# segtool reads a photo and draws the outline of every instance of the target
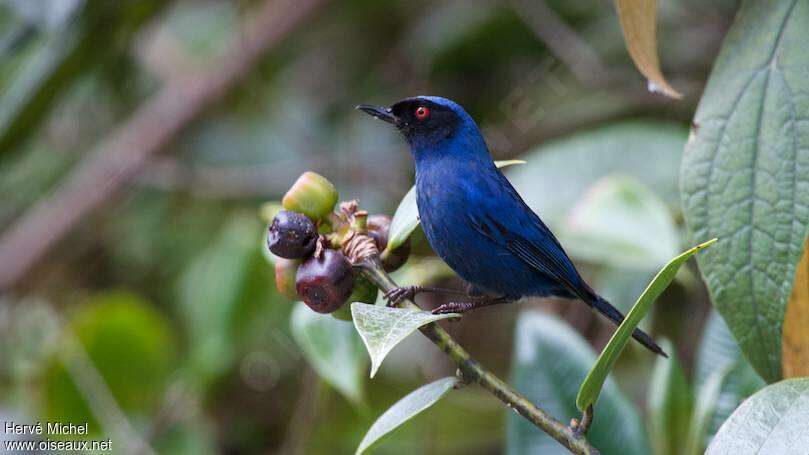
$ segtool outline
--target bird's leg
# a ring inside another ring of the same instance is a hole
[[[462,295],[466,295],[468,294],[464,291],[455,290],[442,288],[421,286],[402,286],[393,289],[383,294],[383,296],[388,302],[387,307],[397,307],[404,299],[413,299],[416,294],[425,292],[445,294]]]
[[[491,305],[507,303],[513,300],[505,296],[498,297],[486,296],[481,296],[479,297],[471,298],[467,301],[461,302],[450,302],[442,305],[433,310],[432,313],[436,314],[459,313]]]

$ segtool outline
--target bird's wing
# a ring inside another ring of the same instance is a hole
[[[478,216],[470,215],[470,222],[477,231],[494,242],[502,246],[515,256],[540,273],[587,301],[587,292],[579,275],[572,263],[556,238],[543,222],[526,206],[519,213],[524,214],[524,219],[515,219],[508,223],[502,223],[489,215]],[[508,229],[505,224],[518,226],[520,229]]]

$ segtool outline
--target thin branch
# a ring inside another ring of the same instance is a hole
[[[598,454],[598,450],[591,446],[584,437],[577,436],[574,430],[557,420],[547,412],[539,408],[505,382],[484,367],[476,360],[443,329],[435,323],[431,323],[420,328],[422,333],[448,355],[461,371],[465,380],[477,383],[492,394],[561,444],[573,453],[578,454]],[[378,255],[359,264],[364,275],[381,290],[387,292],[398,287],[378,262]],[[404,300],[403,305],[410,308],[419,309],[411,300]]]
[[[52,191],[6,230],[0,238],[0,289],[10,288],[44,257],[49,250],[81,221],[120,190],[143,167],[150,157],[169,145],[183,129],[219,100],[247,75],[264,54],[279,43],[320,5],[327,0],[280,0],[266,2],[253,14],[243,33],[225,56],[221,63],[204,72],[190,76],[186,79],[169,81],[154,97],[147,101],[122,125],[103,141]]]

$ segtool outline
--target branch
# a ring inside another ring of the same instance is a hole
[[[484,367],[476,360],[443,329],[435,323],[431,323],[420,328],[421,332],[449,356],[462,372],[464,378],[470,382],[475,382],[491,393],[503,402],[510,408],[514,410],[575,454],[598,454],[597,450],[588,443],[584,437],[577,436],[575,432],[545,411],[539,408],[506,383]],[[398,287],[386,272],[382,268],[377,255],[359,263],[362,273],[382,291],[387,292]],[[420,309],[411,300],[404,300],[403,305],[409,308]]]
[[[249,17],[254,17],[221,62],[207,71],[178,80],[169,81],[157,94],[147,101],[122,125],[103,141],[60,183],[52,191],[6,230],[0,238],[0,289],[10,288],[44,257],[49,250],[81,221],[120,190],[144,166],[148,159],[171,143],[183,129],[219,100],[247,75],[265,53],[277,44],[326,0],[281,0],[266,2]]]

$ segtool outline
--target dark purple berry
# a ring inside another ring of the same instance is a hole
[[[325,249],[320,257],[311,257],[299,266],[296,276],[296,290],[300,298],[313,310],[320,313],[331,313],[340,308],[348,299],[352,292],[355,281],[355,276],[349,261],[340,251]]]
[[[384,215],[372,215],[367,218],[368,235],[373,238],[380,252],[383,266],[386,271],[391,272],[397,270],[406,262],[409,257],[411,249],[410,239],[409,238],[402,244],[392,251],[385,251],[388,242],[388,238],[391,221],[391,217]]]
[[[303,214],[282,210],[274,218],[269,228],[267,240],[269,250],[277,256],[288,259],[300,259],[308,256],[314,251],[318,235],[317,228],[313,222]]]

